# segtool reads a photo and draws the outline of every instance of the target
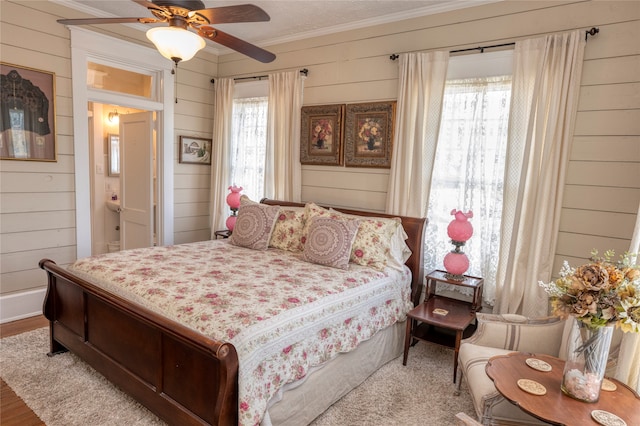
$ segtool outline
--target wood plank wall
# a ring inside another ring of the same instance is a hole
[[[564,258],[575,264],[587,258],[593,247],[603,251],[611,247],[620,253],[628,249],[640,201],[640,42],[640,1],[507,1],[386,25],[382,25],[273,46],[278,59],[273,68],[309,68],[309,76],[305,82],[304,105],[365,102],[397,98],[397,63],[389,60],[389,54],[413,51],[450,50],[503,43],[576,29],[599,27],[600,33],[587,42],[574,141],[566,183],[559,237],[553,270],[558,271]],[[389,170],[318,166],[303,166],[303,200],[350,207],[384,211]],[[220,74],[224,76],[245,75],[268,72],[268,66],[254,64],[237,55],[221,57]]]
[[[194,164],[177,164],[174,168],[174,243],[178,244],[209,239],[211,234],[209,220],[210,198],[210,184],[211,166]],[[191,136],[211,138],[213,125],[213,108],[214,94],[211,80],[214,76],[214,70],[211,63],[202,60],[191,63],[195,58],[181,65],[177,73],[179,102],[175,105],[175,136],[176,144],[175,155],[178,162],[179,136]]]
[[[60,18],[79,18],[87,15],[49,1],[3,0],[0,4],[0,61],[51,72],[56,74],[56,122],[57,162],[46,162],[0,160],[0,296],[13,295],[45,288],[46,276],[37,266],[39,260],[46,257],[64,265],[76,260],[76,246],[74,152],[70,36],[68,29],[55,21]],[[177,76],[178,103],[174,106],[175,135],[168,135],[175,140],[174,195],[174,239],[176,243],[209,239],[209,166],[178,164],[178,141],[180,135],[211,137],[213,110],[213,88],[210,80],[217,74],[217,56],[203,51],[190,61],[181,64]],[[96,31],[151,47],[143,32],[120,25],[94,27]]]
[[[232,53],[218,58],[204,52],[180,66],[178,74],[178,103],[175,107],[175,144],[177,164],[178,135],[211,137],[213,109],[212,77],[255,75],[277,70],[307,68],[311,71],[305,83],[304,104],[353,103],[397,98],[397,63],[388,59],[390,54],[412,51],[447,50],[507,42],[580,28],[600,27],[601,32],[587,43],[578,117],[563,206],[563,214],[554,270],[558,270],[562,259],[579,260],[587,256],[591,248],[625,250],[629,243],[640,199],[640,95],[640,1],[507,1],[434,15],[269,46],[279,57],[271,64],[262,64]],[[39,259],[46,256],[65,264],[75,259],[75,201],[70,47],[68,30],[54,20],[84,16],[53,2],[4,0],[0,2],[0,60],[56,73],[56,90],[58,161],[54,163],[0,161],[0,296],[45,287],[45,274],[36,267]],[[359,168],[303,166],[303,199],[327,204],[384,211],[389,170]],[[175,243],[190,242],[209,238],[209,166],[175,164]],[[118,25],[97,27],[97,31],[148,45],[142,32]]]

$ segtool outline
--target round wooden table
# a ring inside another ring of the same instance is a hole
[[[497,390],[508,400],[529,414],[542,420],[557,425],[599,425],[591,416],[592,410],[602,410],[612,413],[621,418],[630,426],[640,426],[640,397],[630,388],[617,380],[609,378],[618,388],[614,391],[601,390],[599,401],[595,403],[585,403],[565,395],[561,390],[561,381],[564,365],[564,361],[549,355],[515,352],[507,355],[492,357],[488,362],[485,369],[488,376],[492,379]],[[546,389],[546,395],[535,395],[522,390],[516,382],[520,379],[530,379],[542,384]],[[526,363],[526,358],[536,358],[544,361],[551,365],[552,369],[548,372],[542,372],[530,367]]]

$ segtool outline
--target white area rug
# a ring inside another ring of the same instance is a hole
[[[39,417],[49,426],[122,425],[165,425],[157,417],[111,384],[98,373],[71,353],[48,357],[48,328],[43,328],[0,340],[0,375]],[[393,360],[370,377],[360,386],[335,404],[313,422],[313,426],[365,426],[375,425],[419,426],[453,425],[455,413],[462,411],[475,418],[470,396],[464,388],[460,396],[453,396],[454,385],[452,381],[452,349],[425,343],[419,343],[409,351],[408,366],[402,366],[402,357]]]

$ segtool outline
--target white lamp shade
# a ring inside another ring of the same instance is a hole
[[[196,34],[184,29],[176,27],[158,27],[148,30],[146,34],[149,40],[152,41],[163,57],[177,62],[176,59],[186,61],[190,59],[200,50],[206,46],[205,40]]]

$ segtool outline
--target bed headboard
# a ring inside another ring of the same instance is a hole
[[[412,281],[411,285],[412,291],[412,300],[415,306],[419,305],[421,295],[424,276],[424,258],[423,254],[425,234],[427,219],[406,216],[394,215],[365,211],[331,207],[338,211],[348,214],[363,216],[372,216],[388,218],[399,217],[408,236],[406,242],[413,253],[405,263],[412,273]],[[261,203],[271,205],[287,206],[304,207],[305,203],[299,203],[275,200],[265,198],[261,200]],[[328,208],[331,206],[323,206],[322,207]]]

